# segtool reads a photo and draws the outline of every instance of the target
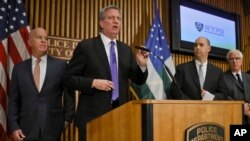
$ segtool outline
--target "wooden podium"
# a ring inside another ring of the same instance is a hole
[[[185,130],[191,126],[198,123],[205,122],[212,122],[217,123],[225,127],[225,141],[229,141],[230,124],[242,124],[242,101],[204,101],[182,100],[144,100],[142,101],[132,101],[125,104],[113,110],[98,118],[91,121],[87,124],[87,141],[185,141]]]

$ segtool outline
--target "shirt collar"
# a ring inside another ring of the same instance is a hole
[[[46,62],[47,58],[47,54],[45,55],[40,58],[41,60],[41,62]],[[33,65],[37,60],[37,58],[32,55],[32,57],[31,55],[32,60]]]
[[[202,63],[197,60],[195,60],[195,63],[197,66],[202,65],[200,64]],[[207,61],[202,64],[203,66],[207,66],[208,61],[207,63]]]
[[[100,33],[100,36],[104,44],[104,46],[108,46],[109,45],[111,41],[114,41],[116,45],[116,39],[113,40],[110,39],[102,33]]]
[[[237,72],[232,72],[233,75],[236,76],[236,74],[239,74],[241,77],[242,73],[241,71]]]

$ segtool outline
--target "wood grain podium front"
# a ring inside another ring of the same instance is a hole
[[[225,127],[225,141],[229,141],[230,124],[242,124],[242,101],[203,101],[181,100],[145,100],[141,101],[132,101],[125,104],[109,112],[98,118],[91,121],[87,124],[87,140],[90,141],[185,141],[185,130],[191,126],[198,123],[205,122],[212,122],[217,123]]]

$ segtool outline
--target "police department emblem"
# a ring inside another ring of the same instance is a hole
[[[223,141],[225,140],[224,135],[225,137],[225,130],[223,126],[216,123],[208,122],[203,122],[193,125],[186,130],[186,141]]]
[[[203,30],[203,23],[197,22],[195,22],[195,26],[196,28],[199,32]]]

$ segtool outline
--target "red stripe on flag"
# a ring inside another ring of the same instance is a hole
[[[3,141],[7,141],[7,136],[6,132],[0,123],[0,140]]]
[[[7,68],[7,55],[5,51],[4,46],[1,41],[0,44],[0,61],[2,64],[4,68],[5,71]]]
[[[12,38],[10,38],[12,37],[8,38],[9,54],[14,64],[16,64],[23,61],[22,60],[22,59],[16,47]]]
[[[1,84],[0,86],[0,103],[2,106],[6,114],[6,94]]]
[[[29,31],[28,31],[27,27],[23,27],[19,29],[19,31],[22,37],[25,44],[25,46],[29,54],[31,55],[31,48],[28,44],[29,35]]]

